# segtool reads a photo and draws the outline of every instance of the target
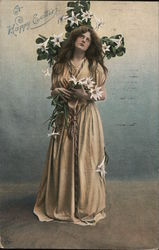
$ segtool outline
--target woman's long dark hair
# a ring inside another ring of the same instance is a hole
[[[88,49],[85,54],[86,58],[88,59],[89,65],[89,69],[92,74],[94,71],[95,73],[98,62],[102,67],[103,68],[105,75],[108,71],[108,70],[106,66],[104,64],[104,55],[102,49],[102,45],[100,39],[96,33],[93,29],[93,28],[86,26],[80,26],[72,31],[69,37],[66,41],[64,45],[62,47],[56,62],[53,66],[52,75],[52,79],[53,77],[53,75],[56,74],[62,73],[67,62],[72,59],[75,47],[75,42],[77,38],[78,37],[87,32],[90,32],[91,38],[91,43]],[[95,65],[94,63],[95,61]]]

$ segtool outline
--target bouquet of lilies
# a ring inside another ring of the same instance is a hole
[[[49,130],[51,126],[53,128],[52,133],[48,134],[48,136],[55,136],[59,135],[59,132],[56,132],[56,119],[62,114],[64,115],[65,121],[65,127],[67,127],[68,123],[68,106],[66,101],[62,98],[62,94],[61,93],[53,97],[51,96],[47,97],[48,99],[52,99],[51,105],[55,106],[54,107],[54,109],[50,117],[47,121],[49,120],[48,128]],[[74,76],[70,78],[68,86],[68,90],[73,88],[78,89],[83,87],[86,92],[86,93],[90,94],[90,99],[98,101],[97,100],[101,97],[103,92],[101,89],[101,87],[97,87],[92,77],[83,78],[79,80],[77,80]]]
[[[90,94],[90,98],[93,99],[97,100],[96,101],[102,97],[102,95],[103,91],[101,91],[101,87],[97,87],[97,86],[93,80],[93,78],[91,77],[83,78],[79,80],[77,80],[74,76],[70,78],[69,82],[71,82],[71,89],[72,87],[77,88],[81,88],[83,85],[83,87],[88,94]]]

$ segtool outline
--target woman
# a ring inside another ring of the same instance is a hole
[[[103,129],[99,113],[95,103],[96,99],[82,87],[79,89],[68,87],[70,78],[74,77],[78,80],[92,77],[96,86],[101,87],[102,93],[100,100],[106,100],[105,84],[107,73],[107,69],[104,65],[103,61],[102,46],[100,40],[92,28],[86,26],[82,26],[72,31],[57,60],[53,67],[52,78],[51,95],[54,96],[60,93],[68,105],[69,111],[69,121],[67,129],[64,125],[64,117],[62,116],[56,123],[59,134],[55,137],[51,137],[41,182],[34,209],[34,214],[37,215],[40,221],[49,221],[54,220],[64,222],[70,222],[81,225],[95,225],[101,219],[105,218],[105,190],[106,186],[105,175],[105,166],[108,160],[108,156],[104,146],[104,138]]]

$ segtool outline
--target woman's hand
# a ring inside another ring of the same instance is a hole
[[[80,89],[72,88],[71,91],[73,94],[75,96],[82,99],[89,100],[90,100],[90,98],[89,93],[88,95],[84,88],[82,85]]]

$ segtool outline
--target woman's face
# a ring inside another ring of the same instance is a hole
[[[89,31],[87,32],[82,34],[78,37],[77,38],[75,41],[75,48],[77,48],[83,51],[87,51],[87,50],[89,47],[91,43],[91,35]]]

